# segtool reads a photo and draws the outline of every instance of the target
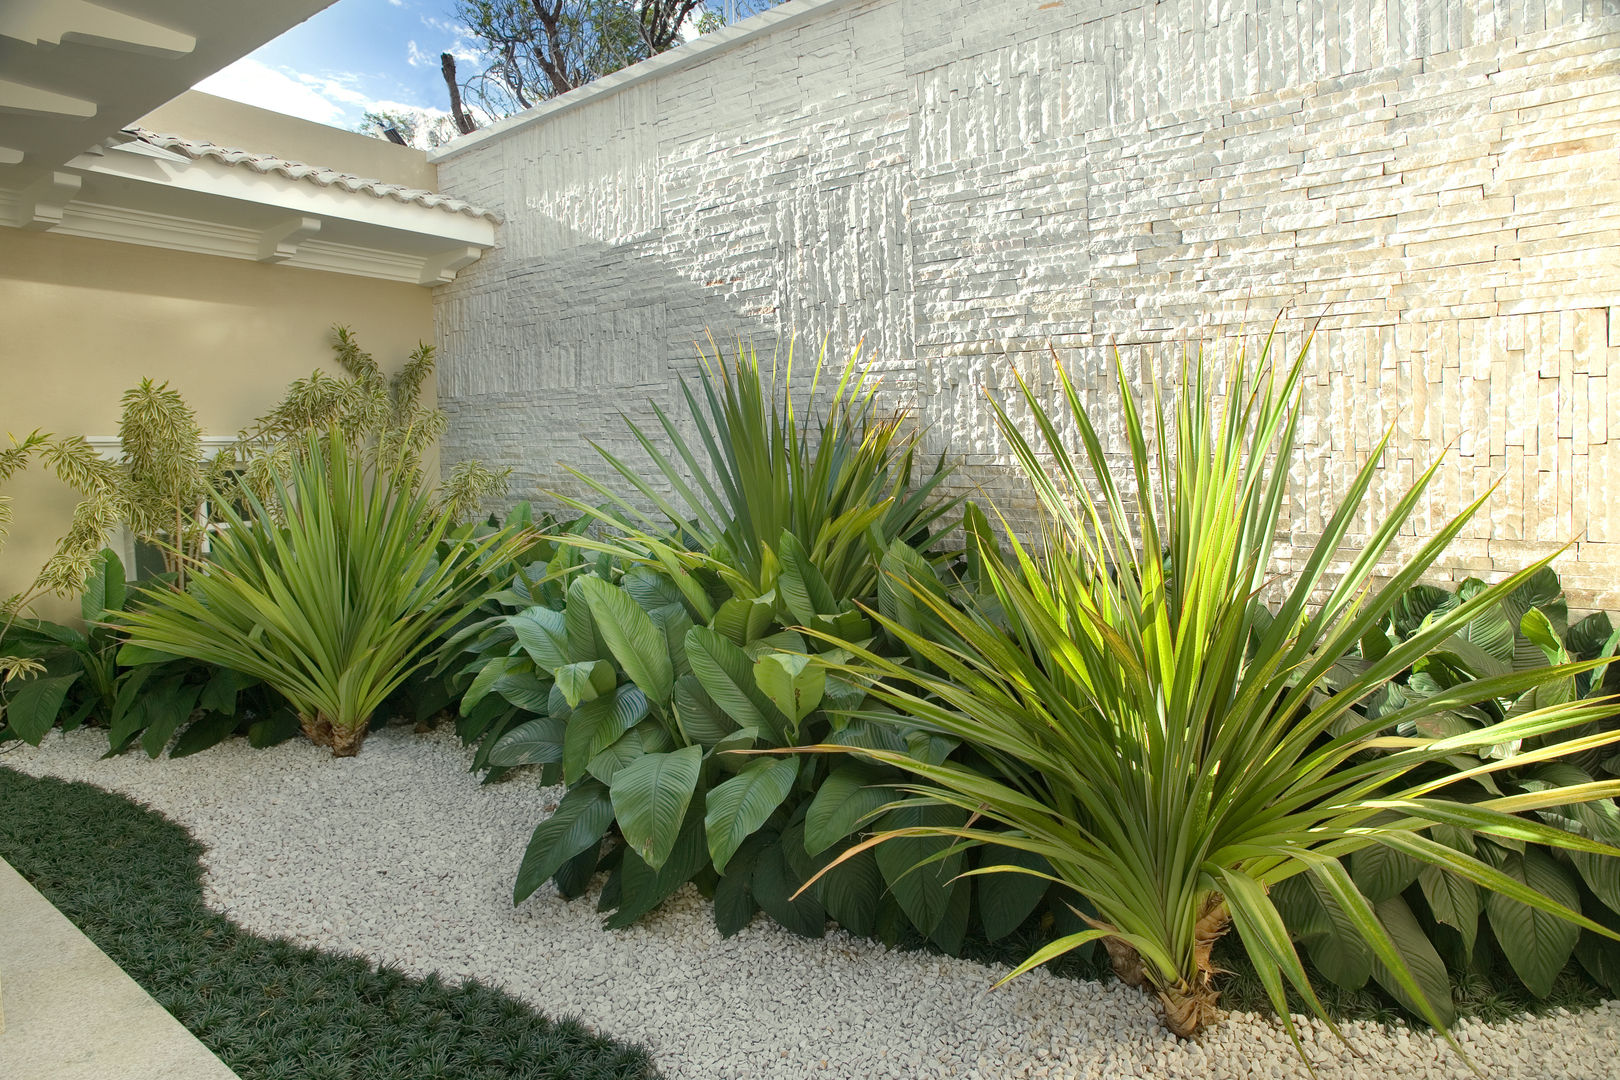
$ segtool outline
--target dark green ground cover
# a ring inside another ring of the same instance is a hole
[[[0,855],[244,1080],[495,1080],[641,1080],[657,1076],[645,1052],[591,1034],[574,1021],[551,1021],[510,996],[475,982],[451,985],[435,977],[418,979],[355,957],[333,955],[248,933],[202,904],[201,845],[178,825],[124,798],[86,784],[37,779],[0,767]]]

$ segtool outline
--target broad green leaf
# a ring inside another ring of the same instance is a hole
[[[1569,959],[1580,936],[1580,929],[1550,913],[1539,910],[1490,891],[1485,898],[1487,916],[1500,948],[1519,977],[1536,996],[1544,998],[1551,992],[1554,981]],[[1503,873],[1570,908],[1580,910],[1579,894],[1567,872],[1539,848],[1530,845],[1523,854],[1509,853],[1499,860]]]
[[[747,645],[765,633],[775,618],[774,605],[763,600],[734,597],[720,605],[711,624],[714,630],[739,647]]]
[[[1299,875],[1281,883],[1272,890],[1271,898],[1292,934],[1304,944],[1312,962],[1323,976],[1338,985],[1352,990],[1361,988],[1373,974],[1373,952],[1351,919],[1327,889],[1312,875]]]
[[[805,818],[804,846],[809,855],[818,855],[847,836],[880,807],[895,799],[895,789],[878,784],[876,770],[861,765],[846,764],[835,767],[818,788],[808,807]]]
[[[717,871],[724,872],[729,861],[743,841],[761,827],[791,791],[799,770],[799,761],[794,757],[763,758],[748,766],[735,776],[710,790],[707,795],[705,823],[711,859]]]
[[[1405,901],[1397,896],[1374,905],[1376,913],[1400,956],[1432,1007],[1448,1026],[1455,1020],[1455,1007],[1452,1001],[1450,980],[1440,957]],[[1381,961],[1374,957],[1372,962],[1373,976],[1383,988],[1414,1013],[1422,1011],[1418,1004]]]
[[[1462,937],[1465,954],[1472,956],[1483,905],[1479,886],[1456,874],[1429,863],[1422,863],[1418,875],[1418,882],[1436,920],[1456,928]],[[1469,855],[1474,854],[1475,846],[1469,833],[1453,827],[1441,826],[1432,831],[1435,839]]]
[[[634,566],[625,571],[620,583],[638,605],[650,614],[656,609],[671,605],[683,605],[681,590],[663,574],[644,566]]]
[[[570,784],[578,782],[585,774],[590,760],[614,743],[622,734],[646,717],[648,706],[646,698],[639,688],[627,684],[617,688],[614,694],[600,697],[585,703],[567,719],[564,741],[563,766],[565,776]]]
[[[514,903],[521,903],[568,861],[597,844],[613,821],[614,811],[607,788],[591,779],[567,791],[554,813],[536,828],[525,851],[514,888]]]
[[[235,716],[239,694],[255,681],[230,670],[221,668],[214,671],[204,685],[197,703],[199,709],[229,717]]]
[[[902,541],[896,540],[890,546],[881,560],[878,596],[881,612],[910,631],[921,633],[931,624],[931,612],[923,597],[931,594],[940,598],[943,589],[933,568],[922,556]]]
[[[1370,903],[1376,904],[1404,892],[1417,878],[1421,862],[1409,855],[1381,845],[1375,844],[1357,851],[1350,859],[1351,873],[1357,887]]]
[[[549,672],[570,662],[565,614],[542,606],[535,606],[508,617],[508,624],[516,635],[518,641],[536,665]]]
[[[936,836],[907,836],[891,840],[875,847],[876,859],[890,890],[917,929],[926,935],[932,935],[952,902],[954,891],[968,888],[967,882],[955,880],[962,870],[962,855],[958,853],[937,861],[925,862],[953,845],[951,838]],[[961,826],[967,814],[953,807],[935,806],[909,806],[895,809],[884,815],[879,824],[883,830],[924,826]]]
[[[1583,931],[1575,954],[1582,967],[1594,981],[1612,991],[1620,990],[1620,943],[1590,931]]]
[[[201,685],[181,682],[178,677],[148,691],[150,702],[147,713],[147,726],[141,737],[142,746],[151,758],[158,758],[179,726],[189,722],[201,690]]]
[[[1609,646],[1614,636],[1614,628],[1608,614],[1604,612],[1595,612],[1571,626],[1565,637],[1565,645],[1569,654],[1578,659],[1591,659],[1605,654],[1604,649]]]
[[[588,661],[604,657],[607,650],[598,628],[585,586],[587,580],[603,580],[586,575],[576,577],[569,583],[563,615],[566,630],[567,658],[575,662]]]
[[[1557,631],[1545,613],[1537,609],[1532,609],[1524,614],[1519,625],[1520,632],[1542,651],[1549,666],[1567,663],[1568,659]]]
[[[873,851],[867,850],[843,861],[825,872],[815,885],[816,895],[828,915],[851,933],[860,936],[871,936],[877,929],[877,916],[885,886]]]
[[[688,741],[708,748],[713,747],[739,728],[710,697],[694,675],[688,674],[678,678],[675,685],[674,708],[678,724]]]
[[[674,671],[664,636],[648,615],[626,591],[599,578],[586,578],[578,584],[590,607],[598,631],[624,672],[653,701],[667,705],[673,692]]]
[[[170,758],[183,758],[210,748],[224,741],[236,731],[239,722],[236,715],[210,711],[206,713],[178,736],[170,750]]]
[[[55,676],[24,676],[13,679],[6,687],[5,719],[12,732],[29,744],[37,746],[55,723],[68,690],[79,678],[79,671],[67,675]]]
[[[621,735],[619,739],[591,759],[587,766],[588,773],[611,788],[616,776],[627,766],[649,752],[643,741],[642,731],[652,725],[644,722]]]
[[[555,684],[563,695],[570,708],[577,708],[583,702],[592,700],[613,690],[617,680],[617,675],[611,663],[604,659],[566,664],[557,667],[553,673]]]
[[[783,927],[801,936],[819,938],[825,934],[825,907],[810,889],[793,898],[805,882],[792,868],[781,837],[775,842],[766,844],[756,859],[751,882],[752,895],[762,909]]]
[[[716,928],[723,938],[729,938],[748,926],[758,909],[751,892],[752,862],[747,867],[721,877],[716,886],[713,899]]]
[[[1018,872],[1001,872],[976,876],[980,919],[986,938],[995,941],[1016,930],[1033,912],[1047,892],[1050,882],[1047,877]],[[1050,863],[1044,857],[1016,848],[991,844],[980,847],[977,862],[979,867],[1011,866],[1050,876],[1053,871]]]
[[[643,755],[616,773],[611,790],[613,807],[621,831],[628,845],[654,871],[662,867],[673,848],[697,785],[703,754],[701,747],[692,746],[668,753]]]
[[[795,726],[820,705],[825,688],[826,673],[824,668],[812,662],[809,656],[777,652],[760,657],[754,664],[753,668],[756,685]]]
[[[690,666],[685,653],[686,636],[694,624],[684,607],[677,605],[667,605],[651,610],[650,616],[663,635],[677,682],[682,678],[690,674]]]
[[[654,908],[702,869],[708,860],[704,834],[701,805],[695,800],[688,810],[668,857],[660,867],[653,869],[633,850],[625,850],[619,876],[619,894],[611,906],[617,909],[603,924],[609,929],[621,929],[630,925]]]
[[[831,589],[797,537],[791,531],[783,530],[776,549],[782,568],[776,586],[787,609],[799,624],[808,626],[817,616],[835,614],[838,604]]]
[[[525,661],[521,657],[499,656],[486,661],[477,673],[467,691],[463,696],[459,706],[460,715],[467,716],[493,691],[497,682],[524,665]]]
[[[509,730],[494,743],[487,760],[492,766],[509,767],[562,761],[566,725],[562,720],[548,716],[541,716]]]
[[[81,616],[88,625],[102,621],[110,613],[117,613],[123,609],[126,595],[124,567],[118,555],[110,549],[104,548],[93,559],[93,570],[86,582],[86,587],[81,599]]]
[[[743,649],[715,631],[697,625],[687,635],[686,650],[692,673],[709,696],[739,726],[772,733],[779,742],[783,737],[783,717],[756,687],[752,665]]]
[[[546,713],[549,709],[549,697],[553,684],[542,681],[528,663],[510,671],[496,680],[491,689],[493,693],[517,708],[530,713]]]

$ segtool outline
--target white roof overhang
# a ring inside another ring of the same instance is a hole
[[[28,186],[137,119],[329,5],[333,0],[278,0],[255,3],[203,0],[7,0],[0,4],[0,188],[17,190]]]
[[[428,285],[445,283],[494,243],[494,222],[486,214],[458,212],[229,164],[205,156],[194,158],[124,135],[79,155],[19,192],[0,192],[0,222],[17,227],[222,256]]]

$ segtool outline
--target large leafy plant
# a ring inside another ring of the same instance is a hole
[[[918,440],[904,413],[878,414],[877,380],[855,351],[840,369],[830,369],[823,350],[799,399],[795,394],[793,353],[766,369],[753,349],[740,346],[734,362],[702,353],[696,388],[683,379],[681,387],[697,436],[685,439],[672,417],[653,404],[665,446],[651,433],[626,420],[652,467],[626,461],[598,445],[614,484],[574,471],[602,504],[565,499],[581,513],[605,527],[608,537],[588,547],[663,570],[705,622],[712,617],[716,597],[760,598],[772,592],[784,563],[783,540],[789,536],[826,585],[834,607],[875,593],[878,562],[895,539],[923,548],[931,529],[956,503],[935,497],[951,471],[942,459],[926,470],[917,466]]]
[[[1610,662],[1620,641],[1606,613],[1592,614],[1571,625],[1559,579],[1545,566],[1470,619],[1357,707],[1357,713],[1374,719],[1479,680],[1597,660],[1591,670],[1549,672],[1552,677],[1521,693],[1489,697],[1398,724],[1395,733],[1406,738],[1467,733],[1559,703],[1603,699],[1613,693],[1616,668]],[[1533,994],[1546,997],[1574,954],[1591,977],[1610,989],[1620,988],[1620,947],[1607,938],[1492,894],[1463,877],[1377,846],[1350,857],[1351,873],[1364,895],[1396,912],[1407,930],[1406,951],[1417,967],[1488,970],[1498,952]],[[1620,860],[1439,826],[1432,835],[1611,927],[1620,927]],[[1620,756],[1596,740],[1550,763],[1540,754],[1548,741],[1531,737],[1454,752],[1445,765],[1473,775],[1449,789],[1451,797],[1471,801],[1530,794],[1558,785],[1586,785],[1620,775]],[[1386,974],[1376,969],[1364,946],[1296,880],[1276,890],[1278,906],[1322,975],[1352,989]],[[1454,591],[1432,584],[1415,585],[1398,599],[1385,619],[1326,681],[1354,679],[1374,659],[1487,589],[1483,582],[1469,578]],[[1620,809],[1609,799],[1533,811],[1541,821],[1610,844],[1620,844]],[[1567,735],[1599,735],[1616,727],[1620,717],[1609,714]]]
[[[155,657],[140,665],[121,667],[116,660],[121,642],[119,624],[129,603],[139,603],[139,593],[128,588],[120,559],[106,548],[97,555],[80,603],[83,629],[31,618],[15,618],[0,636],[0,648],[11,655],[29,658],[39,669],[0,688],[0,740],[14,737],[37,746],[53,725],[69,732],[91,719],[106,726],[111,753],[121,751],[136,740],[154,758],[174,740],[170,756],[185,756],[211,746],[238,731],[245,731],[256,745],[265,745],[297,732],[296,720],[266,701],[261,683],[233,671],[176,658]]]
[[[124,615],[128,643],[120,655],[125,662],[172,654],[219,665],[261,680],[288,700],[309,738],[343,756],[357,752],[376,709],[413,671],[432,662],[431,644],[482,600],[483,576],[466,572],[473,563],[524,542],[522,536],[498,535],[438,548],[452,522],[447,511],[432,511],[428,496],[394,468],[368,469],[362,454],[336,429],[323,436],[310,434],[302,451],[271,472],[272,503],[265,502],[244,479],[232,497],[217,500],[226,526],[216,534],[208,562],[198,568],[187,590],[159,587],[150,591],[145,605]]]
[[[876,633],[854,602],[877,599],[880,566],[930,566],[907,541],[923,543],[944,510],[929,501],[946,474],[942,467],[913,480],[914,440],[898,418],[877,416],[873,383],[852,357],[823,406],[821,363],[811,375],[807,406],[795,402],[790,364],[767,372],[750,351],[731,364],[706,362],[695,389],[684,389],[698,433],[691,441],[659,410],[666,445],[633,427],[668,495],[631,464],[605,454],[627,492],[588,479],[607,506],[574,505],[586,514],[541,573],[519,575],[509,596],[534,601],[470,635],[478,672],[461,703],[464,721],[501,715],[508,705],[540,714],[503,734],[488,758],[491,765],[543,764],[543,782],[569,785],[556,813],[536,829],[518,875],[514,897],[521,902],[549,877],[566,896],[579,893],[599,865],[612,871],[602,900],[617,927],[642,916],[688,879],[713,892],[717,923],[729,934],[761,910],[800,933],[820,935],[829,915],[855,931],[895,933],[908,922],[949,948],[960,944],[968,916],[965,890],[871,857],[852,861],[795,900],[794,894],[849,843],[856,819],[899,773],[870,761],[831,768],[815,759],[750,759],[738,751],[838,741],[907,749],[906,733],[846,722],[841,713],[858,705],[864,693],[809,661],[814,651],[792,626],[817,626],[867,641]],[[942,761],[953,742],[917,733],[915,752]]]
[[[1380,622],[1459,531],[1478,503],[1447,523],[1402,565],[1389,550],[1435,473],[1429,468],[1352,550],[1345,546],[1385,449],[1377,446],[1293,575],[1278,577],[1272,558],[1294,450],[1304,355],[1274,368],[1268,341],[1257,362],[1240,356],[1219,388],[1200,358],[1184,368],[1178,400],[1143,419],[1123,370],[1118,375],[1130,486],[1116,484],[1097,424],[1060,364],[1056,416],[1026,383],[1020,404],[1035,428],[1033,440],[998,403],[997,419],[1046,515],[1044,541],[1033,549],[1014,542],[1010,562],[982,559],[995,604],[960,609],[917,587],[913,594],[930,615],[922,629],[880,620],[936,671],[913,668],[850,641],[857,661],[841,669],[869,681],[873,695],[924,728],[973,746],[992,768],[957,759],[932,764],[898,752],[866,752],[911,775],[909,806],[919,814],[947,808],[962,822],[884,829],[843,856],[927,837],[957,841],[934,860],[989,842],[1027,856],[975,872],[1046,874],[1073,892],[1091,927],[1048,944],[1015,969],[1013,976],[1095,940],[1103,942],[1117,974],[1157,995],[1170,1030],[1191,1036],[1218,1016],[1212,945],[1231,928],[1291,1034],[1286,987],[1323,1012],[1269,891],[1297,877],[1360,939],[1408,1003],[1437,1027],[1449,1021],[1451,998],[1403,957],[1396,915],[1364,895],[1340,858],[1377,847],[1444,870],[1532,911],[1606,934],[1602,926],[1488,861],[1454,849],[1432,834],[1440,825],[1512,843],[1530,841],[1606,856],[1614,849],[1518,814],[1612,797],[1620,785],[1553,785],[1538,792],[1463,803],[1436,796],[1470,775],[1448,759],[1507,741],[1547,737],[1593,718],[1603,707],[1556,703],[1465,733],[1400,737],[1392,732],[1455,707],[1532,690],[1564,672],[1519,671],[1467,684],[1371,720],[1351,708],[1524,582],[1530,571],[1485,589],[1391,648],[1319,701],[1327,672]],[[1575,747],[1550,745],[1522,763],[1549,762]],[[1274,586],[1283,598],[1272,618],[1261,597]],[[1078,460],[1060,431],[1078,433]]]

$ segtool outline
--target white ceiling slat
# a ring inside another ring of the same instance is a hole
[[[0,12],[0,35],[31,45],[60,45],[65,40],[77,40],[102,46],[169,57],[183,56],[195,50],[197,42],[194,36],[133,15],[84,0],[11,0]]]

